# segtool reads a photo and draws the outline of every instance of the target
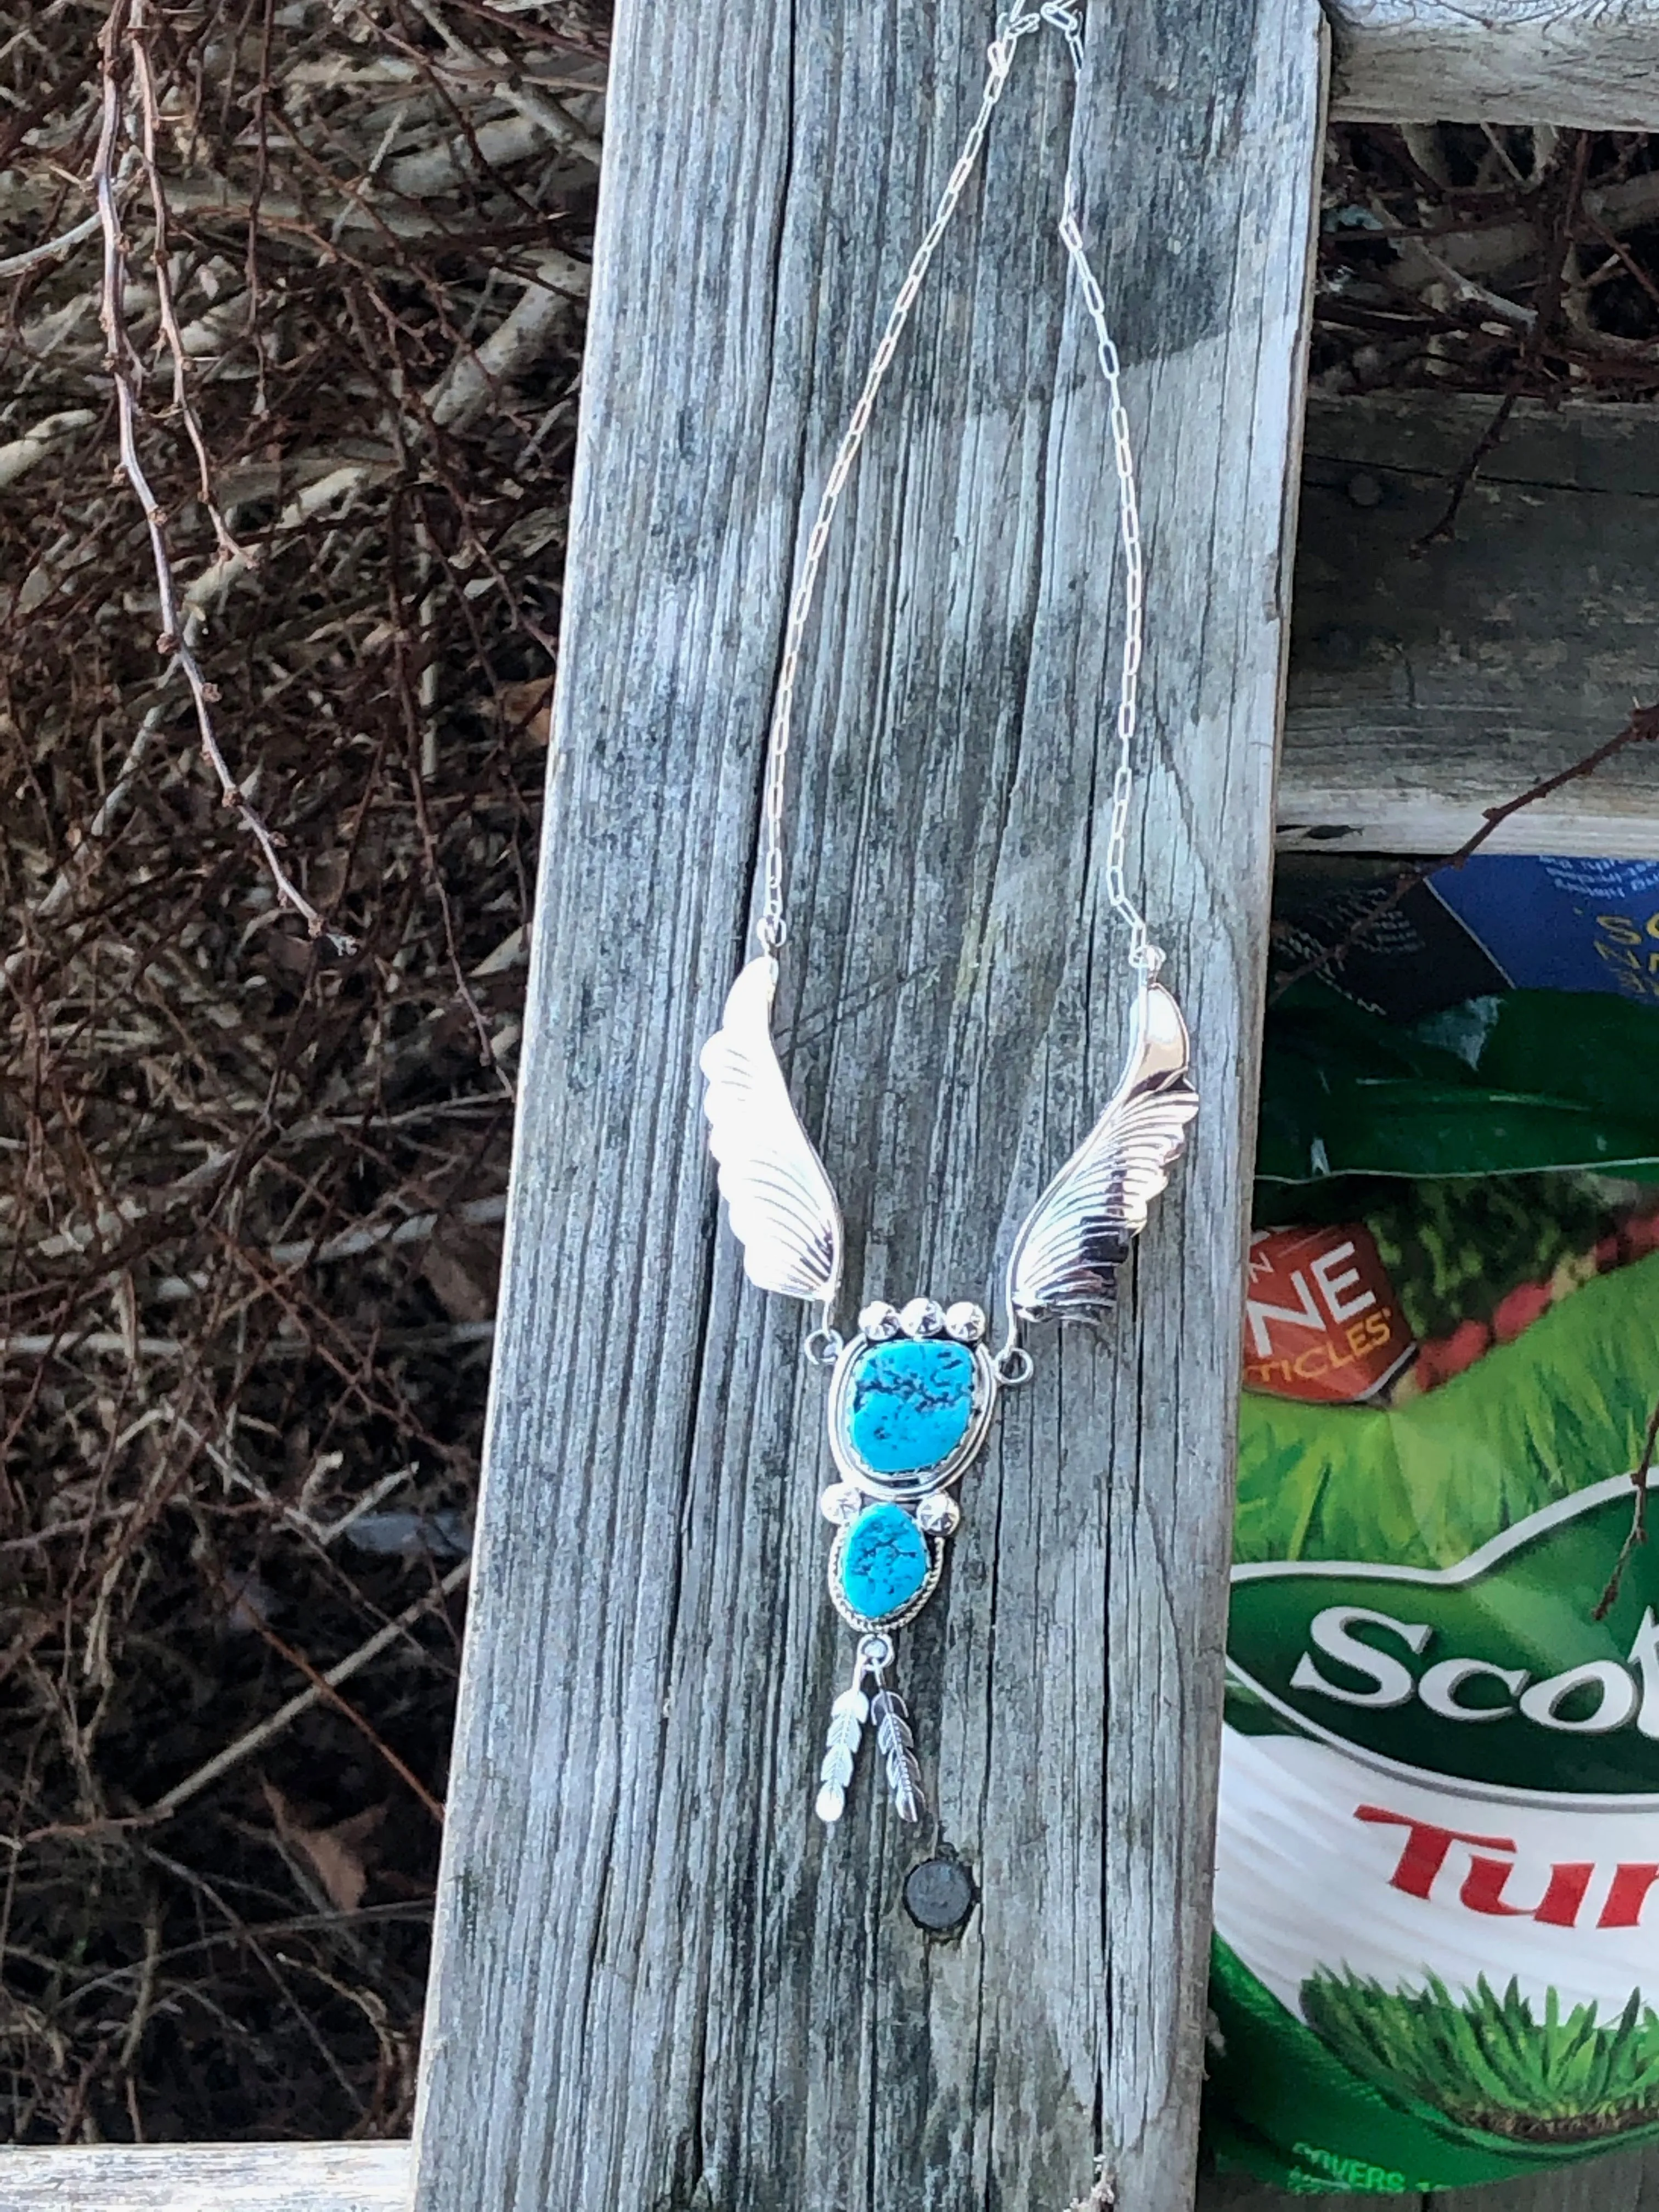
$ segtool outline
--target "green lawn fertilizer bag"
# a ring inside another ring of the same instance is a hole
[[[1271,1025],[1249,1280],[1217,1866],[1206,2132],[1218,2160],[1298,2192],[1417,2193],[1534,2173],[1659,2136],[1659,1540],[1641,1542],[1638,1484],[1659,1397],[1659,1017],[1613,999],[1513,992],[1401,1029],[1306,985]]]

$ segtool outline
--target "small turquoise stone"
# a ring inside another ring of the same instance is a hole
[[[839,1565],[842,1594],[852,1610],[866,1620],[879,1620],[899,1611],[916,1597],[927,1583],[931,1564],[926,1541],[912,1517],[896,1504],[884,1503],[867,1508],[850,1527]]]
[[[859,1355],[849,1378],[846,1417],[848,1441],[860,1461],[874,1474],[891,1475],[920,1472],[941,1463],[957,1449],[968,1431],[974,1411],[975,1362],[969,1348],[955,1341],[900,1340],[872,1344]]]

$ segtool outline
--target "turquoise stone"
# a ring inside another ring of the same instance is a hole
[[[871,1344],[859,1355],[849,1376],[845,1416],[848,1441],[858,1459],[874,1474],[891,1475],[915,1473],[937,1466],[957,1449],[967,1433],[973,1416],[975,1369],[971,1350],[955,1341],[899,1340]]]
[[[931,1565],[926,1541],[912,1517],[896,1504],[882,1503],[866,1509],[848,1529],[839,1566],[842,1593],[851,1610],[866,1620],[879,1620],[898,1612],[916,1597],[927,1583]]]

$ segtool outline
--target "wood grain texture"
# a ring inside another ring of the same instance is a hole
[[[1659,126],[1659,6],[1655,0],[1329,0],[1328,9],[1336,34],[1332,112],[1341,118],[1390,122],[1449,120],[1541,123],[1601,129],[1639,130]]]
[[[408,2144],[297,2143],[0,2148],[0,2212],[401,2212],[408,2199],[410,2170]]]
[[[1405,2198],[1331,2193],[1312,2200],[1329,2212],[1358,2212],[1386,2203],[1406,2212],[1653,2212],[1659,2204],[1659,2150],[1613,2155],[1535,2179]],[[1301,2212],[1311,2201],[1305,2196],[1287,2194],[1242,2179],[1206,2173],[1200,2178],[1195,2212]]]
[[[940,1598],[903,1634],[898,1683],[910,1701],[944,1838],[971,1863],[982,1899],[962,1938],[931,1943],[898,1903],[912,1858],[865,1776],[827,1837],[811,1816],[825,1712],[851,1656],[824,1589],[823,1379],[798,1358],[806,1316],[744,1283],[715,1218],[696,1058],[744,947],[753,875],[761,747],[792,562],[866,352],[976,100],[991,17],[981,0],[851,11],[827,0],[623,7],[617,25],[552,775],[471,1626],[465,1671],[417,2133],[421,2212],[1059,2212],[1091,2197],[1103,2158],[1123,2212],[1188,2212],[1206,1945],[1246,1184],[1299,419],[1322,27],[1313,0],[1153,0],[1091,15],[1078,126],[1094,238],[1140,425],[1152,591],[1145,805],[1130,857],[1196,1038],[1204,1107],[1188,1161],[1147,1232],[1136,1290],[1105,1340],[1043,1344],[978,1469]],[[1054,229],[1072,120],[1060,41],[1027,46],[988,151],[924,297],[831,549],[801,720],[793,932],[779,1034],[848,1217],[848,1306],[872,1295],[987,1297],[1013,1225],[1100,1108],[1127,1043],[1120,950],[1101,885],[1114,660],[1115,506],[1102,393]]]
[[[1448,483],[1491,418],[1492,401],[1415,393],[1314,401],[1309,409],[1286,727],[1279,802],[1279,843],[1328,851],[1453,852],[1479,827],[1483,811],[1579,760],[1622,728],[1633,702],[1659,698],[1654,577],[1659,571],[1659,458],[1650,409],[1637,405],[1521,407],[1462,503],[1452,542],[1413,550],[1445,509]],[[1490,849],[1659,857],[1659,752],[1639,745],[1503,825]]]

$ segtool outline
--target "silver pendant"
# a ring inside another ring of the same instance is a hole
[[[807,1349],[831,1370],[827,1412],[830,1453],[841,1479],[821,1494],[821,1510],[836,1528],[827,1569],[830,1601],[860,1638],[852,1681],[833,1701],[816,1808],[827,1824],[841,1819],[866,1726],[873,1726],[896,1814],[915,1821],[925,1809],[908,1707],[890,1684],[894,1633],[918,1615],[938,1588],[961,1510],[951,1492],[984,1445],[1001,1389],[1020,1384],[1032,1371],[1021,1328],[1051,1319],[1101,1320],[1114,1309],[1117,1274],[1182,1149],[1198,1100],[1188,1079],[1189,1037],[1174,996],[1144,972],[1124,1074],[1103,1115],[1034,1206],[1016,1237],[1005,1279],[1007,1338],[994,1356],[988,1350],[986,1314],[969,1301],[942,1306],[929,1298],[866,1306],[853,1338],[843,1343],[832,1325],[842,1264],[843,1229],[834,1188],[791,1103],[769,1030],[778,963],[763,954],[744,968],[727,998],[722,1026],[702,1052],[710,1147],[749,1277],[762,1288],[813,1301],[823,1313]]]
[[[917,1820],[925,1808],[907,1707],[884,1679],[893,1656],[891,1633],[917,1616],[932,1596],[943,1572],[946,1541],[960,1523],[961,1510],[948,1492],[976,1457],[990,1425],[1001,1377],[985,1347],[986,1318],[980,1308],[963,1302],[946,1310],[920,1297],[900,1311],[885,1304],[872,1304],[860,1316],[860,1330],[836,1357],[828,1407],[830,1452],[843,1479],[822,1493],[820,1509],[836,1528],[828,1565],[829,1595],[838,1613],[861,1638],[854,1687],[836,1700],[817,1810],[828,1823],[840,1819],[859,1738],[848,1727],[867,1674],[877,1686],[867,1704],[898,1817]]]

